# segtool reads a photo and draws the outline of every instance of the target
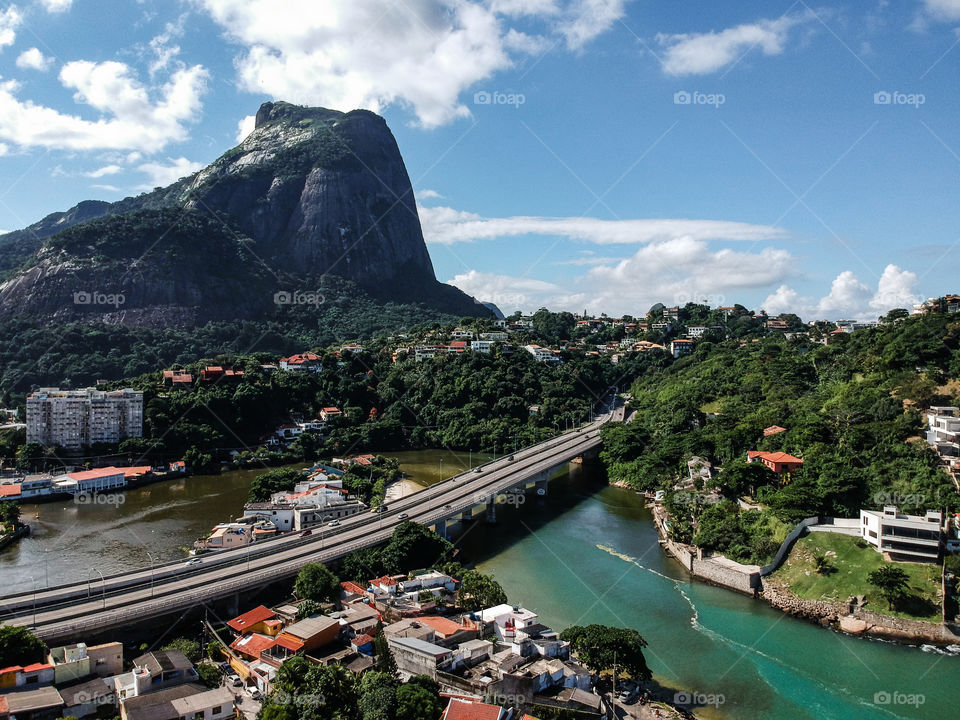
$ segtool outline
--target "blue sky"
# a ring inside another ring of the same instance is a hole
[[[273,98],[346,110],[363,106],[384,113],[397,139],[416,190],[425,234],[438,277],[509,310],[560,309],[641,314],[654,302],[703,301],[795,312],[806,318],[868,317],[958,288],[960,143],[958,76],[960,62],[960,0],[877,0],[826,5],[784,1],[759,4],[610,0],[153,0],[33,0],[0,5],[0,226],[11,231],[87,198],[113,200],[170,182],[208,163],[237,142],[260,103]]]

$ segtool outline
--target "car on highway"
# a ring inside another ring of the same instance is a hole
[[[508,461],[513,461],[514,459],[514,455],[510,454],[507,458]]]
[[[398,517],[399,519],[403,520],[408,518],[410,514],[406,513],[401,513]]]
[[[202,558],[198,557],[193,557],[184,562],[184,566],[190,566],[202,563],[203,562]]]
[[[328,527],[337,527],[341,524],[339,520],[332,520],[328,525]]]
[[[299,534],[299,537],[306,537],[312,535],[312,530],[308,529],[306,529]]]
[[[472,471],[475,473],[481,473],[483,470],[482,466],[478,466]]]

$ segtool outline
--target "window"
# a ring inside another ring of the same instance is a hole
[[[214,716],[219,715],[222,711],[222,706],[216,706],[211,711]]]
[[[868,533],[870,537],[875,539],[877,538],[877,534],[876,531],[870,530],[869,529]]]

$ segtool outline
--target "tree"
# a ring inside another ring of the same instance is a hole
[[[170,650],[182,652],[187,659],[192,663],[197,664],[201,658],[200,644],[196,641],[181,637],[173,640],[163,647],[162,650]]]
[[[458,590],[457,602],[463,609],[474,611],[505,603],[507,600],[507,596],[501,585],[491,576],[483,574],[475,570],[471,570],[463,573],[460,586]]]
[[[308,599],[301,602],[298,606],[296,616],[298,620],[313,616],[321,612],[320,605],[312,599]]]
[[[443,705],[438,695],[439,687],[429,676],[419,675],[411,678],[409,682],[398,688],[396,692],[396,720],[438,720],[443,712]]]
[[[888,603],[888,608],[892,609],[901,602],[909,587],[909,577],[904,570],[893,565],[885,564],[868,574],[867,579],[870,584],[874,586]]]
[[[822,576],[830,574],[834,568],[828,557],[822,553],[816,553],[813,558],[815,569],[818,574]]]
[[[380,551],[375,548],[367,548],[354,551],[343,559],[341,567],[341,574],[346,579],[363,584],[383,574],[384,569]]]
[[[397,697],[397,680],[391,675],[381,671],[370,671],[363,676],[360,683],[360,693],[358,705],[360,715],[362,720],[394,720]]]
[[[221,680],[221,674],[217,666],[207,663],[202,663],[197,665],[196,669],[200,680],[205,686],[212,689],[219,687]]]
[[[377,661],[377,665],[380,672],[392,677],[396,677],[398,670],[386,637],[383,631],[383,622],[378,620],[374,636],[374,650]]]
[[[0,667],[8,667],[16,665],[26,666],[42,660],[46,649],[44,643],[35,636],[29,629],[17,626],[11,626],[1,625],[0,630]]]
[[[430,567],[443,561],[454,547],[449,541],[420,524],[405,520],[395,529],[390,541],[383,549],[381,556],[388,572],[403,572],[413,569]]]
[[[615,664],[636,680],[649,680],[652,675],[646,664],[643,649],[647,644],[643,637],[634,629],[591,624],[586,626],[573,626],[563,631],[560,635],[561,639],[569,641],[572,649],[578,656],[581,662],[597,671],[612,670]]]
[[[10,524],[15,527],[19,524],[21,513],[21,508],[19,504],[11,501],[0,502],[0,523]]]
[[[335,575],[324,565],[317,563],[308,563],[302,567],[295,582],[294,589],[295,593],[298,598],[310,600],[317,602],[335,602],[339,599],[340,583],[339,578]]]

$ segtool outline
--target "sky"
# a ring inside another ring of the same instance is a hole
[[[208,164],[244,137],[260,104],[271,99],[344,110],[367,108],[383,114],[397,139],[415,190],[424,233],[438,278],[507,311],[539,309],[642,315],[656,302],[734,304],[812,319],[869,318],[959,289],[960,181],[960,0],[859,0],[850,3],[585,0],[31,0],[0,2],[0,229],[11,231],[85,199],[115,200],[169,183]]]

